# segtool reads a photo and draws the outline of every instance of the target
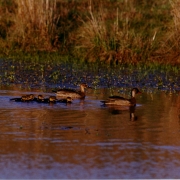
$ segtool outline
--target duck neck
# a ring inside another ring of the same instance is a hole
[[[132,91],[131,94],[131,98],[135,98],[135,91]]]
[[[83,92],[84,94],[85,91],[83,86],[81,84],[80,88],[80,92]]]

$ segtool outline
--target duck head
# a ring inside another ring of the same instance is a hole
[[[80,83],[80,91],[83,92],[84,92],[84,89],[88,88],[88,85],[86,83],[82,83],[81,85]]]
[[[135,97],[136,94],[141,94],[141,93],[138,88],[133,88],[131,91],[131,97]]]

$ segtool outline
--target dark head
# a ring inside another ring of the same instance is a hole
[[[131,91],[131,96],[134,97],[135,97],[136,94],[140,94],[141,93],[138,88],[133,88]]]
[[[81,86],[85,88],[87,88],[89,86],[85,83],[81,83],[80,86],[81,88]]]

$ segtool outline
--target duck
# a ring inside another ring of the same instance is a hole
[[[72,103],[72,100],[74,100],[70,97],[65,98],[67,99],[61,99],[56,102],[65,103]]]
[[[56,103],[57,101],[56,96],[50,96],[47,98],[43,98],[43,99],[38,101],[38,97],[37,99],[37,102],[44,103]],[[41,98],[40,96],[39,98]]]
[[[48,102],[51,103],[55,103],[57,101],[56,96],[51,96],[48,98]]]
[[[118,106],[135,106],[136,104],[136,97],[135,99],[136,94],[140,94],[141,93],[138,88],[134,88],[132,89],[131,90],[131,98],[129,99],[123,98],[125,97],[115,96],[110,96],[109,99],[108,99],[104,101],[100,101],[104,104],[102,105],[115,106],[113,105]]]
[[[28,101],[33,101],[35,97],[33,94],[28,94],[30,95],[26,95],[27,102]]]
[[[27,95],[23,95],[21,98],[21,102],[22,100],[24,102],[29,100],[29,97]]]
[[[44,98],[44,96],[42,95],[38,95],[37,99],[39,100],[43,100]]]
[[[37,102],[44,102],[44,100],[45,100],[43,95],[40,94],[36,97],[38,98],[33,99]]]
[[[34,96],[33,94],[28,94],[30,95],[24,95],[19,98],[13,98],[9,100],[11,101],[22,102],[26,102],[33,101],[35,97]]]
[[[27,94],[29,95],[24,95],[21,97],[21,101],[25,102],[26,101],[33,101],[35,97],[34,96],[33,94]]]
[[[82,83],[81,85],[80,83],[80,89],[79,91],[72,89],[67,89],[65,88],[57,90],[53,90],[53,92],[55,92],[57,97],[63,97],[67,98],[68,97],[75,98],[84,99],[86,95],[85,94],[85,89],[88,87],[86,83]]]

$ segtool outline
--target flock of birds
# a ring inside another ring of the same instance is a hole
[[[84,99],[86,95],[85,93],[85,89],[89,87],[87,85],[86,83],[82,83],[80,86],[80,90],[78,92],[77,90],[62,88],[64,89],[53,90],[54,93],[55,91],[55,96],[51,96],[45,99],[43,95],[38,95],[36,98],[33,94],[23,95],[22,97],[18,98],[13,98],[9,100],[19,102],[24,102],[35,101],[41,103],[54,103],[58,102],[63,103],[70,103],[74,100],[72,99]],[[133,88],[131,91],[131,98],[129,99],[123,98],[125,97],[115,96],[110,96],[107,100],[101,101],[102,104],[106,106],[135,106],[136,104],[136,97],[135,99],[136,94],[140,94],[141,93],[138,88]]]

